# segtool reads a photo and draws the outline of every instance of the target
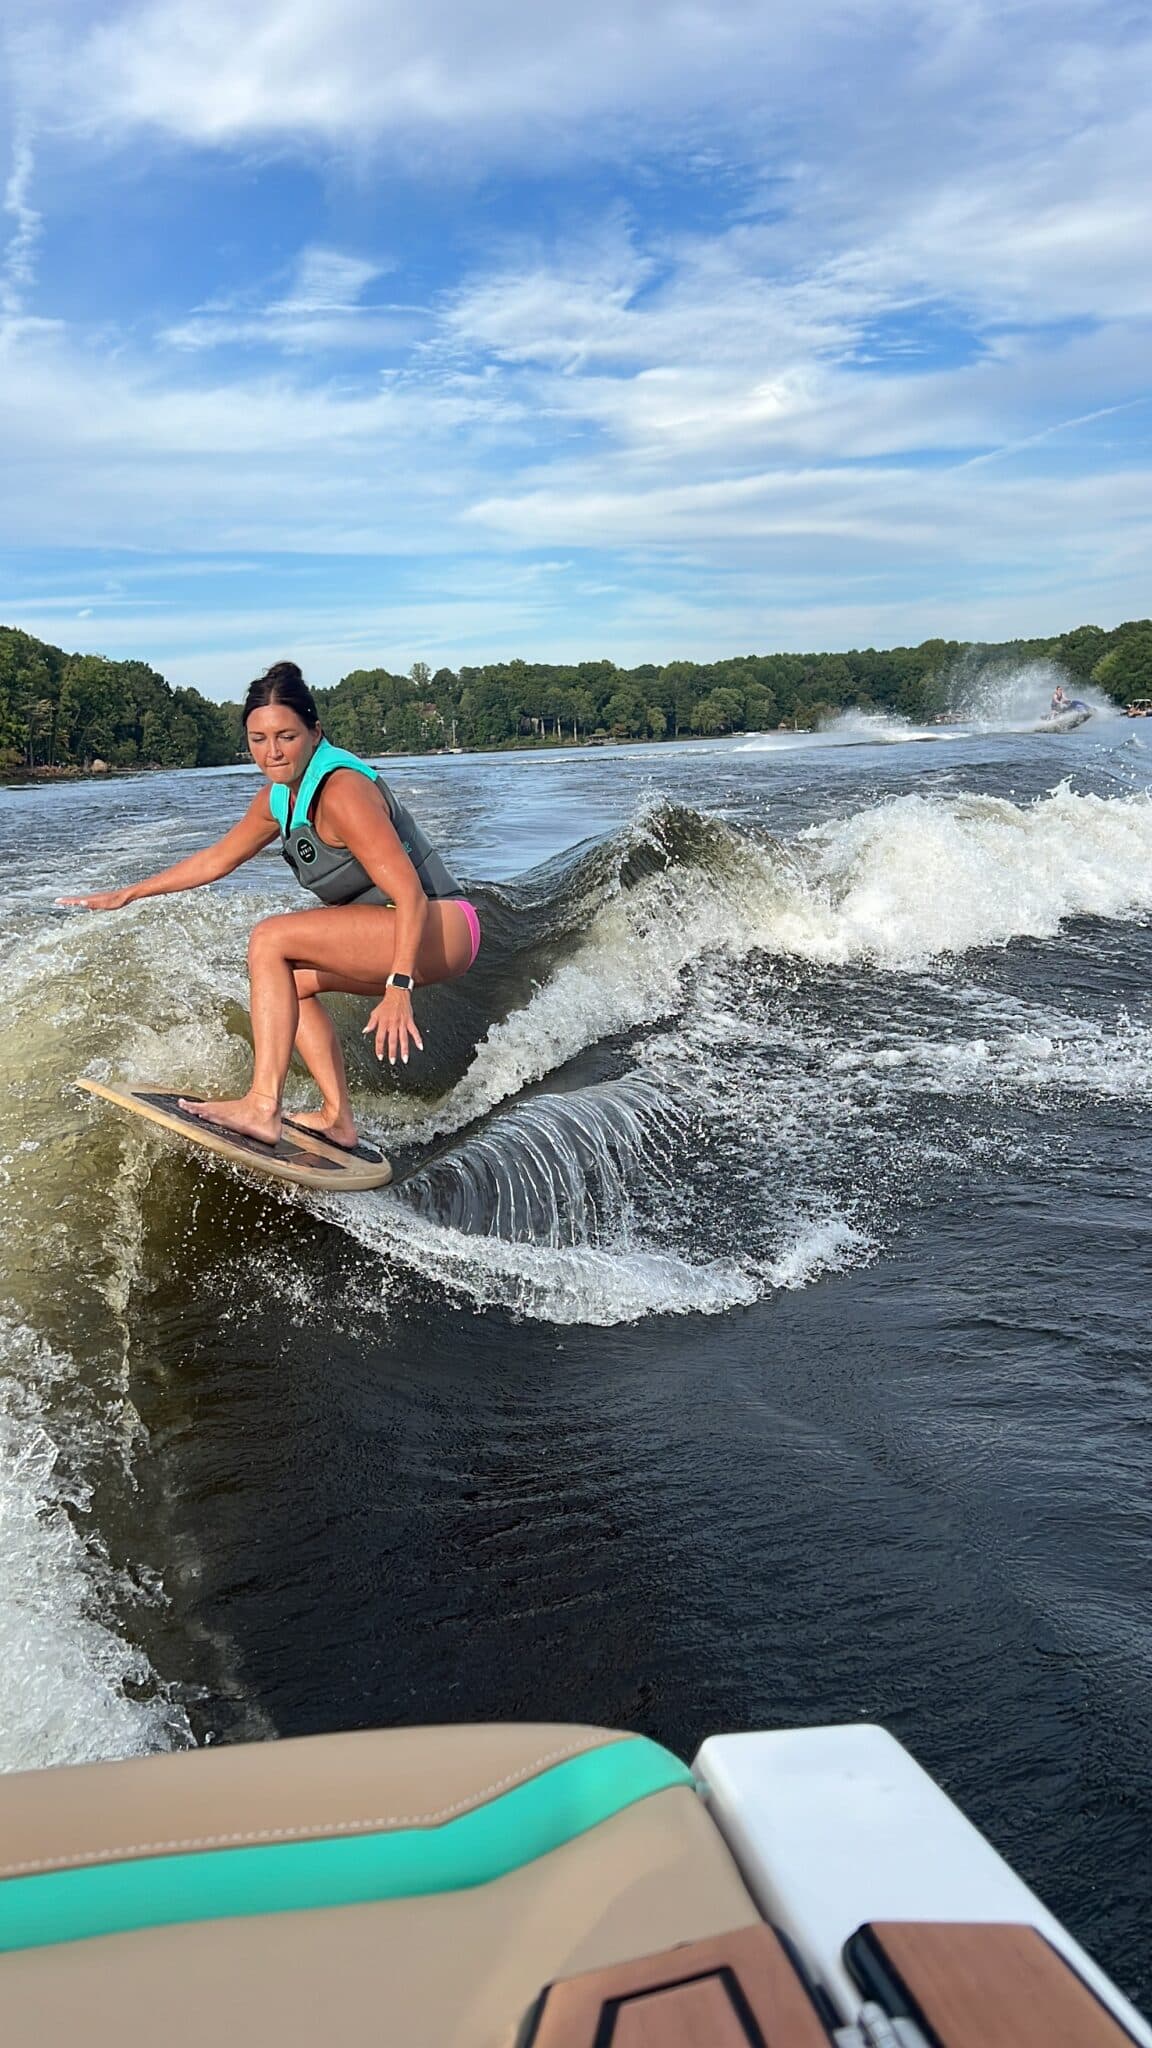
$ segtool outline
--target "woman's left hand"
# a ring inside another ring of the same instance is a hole
[[[410,1044],[423,1051],[423,1040],[415,1024],[409,991],[393,987],[387,989],[384,996],[371,1013],[363,1034],[375,1033],[375,1051],[378,1059],[383,1059],[386,1051],[389,1061],[394,1064],[398,1055],[403,1065],[408,1063]]]

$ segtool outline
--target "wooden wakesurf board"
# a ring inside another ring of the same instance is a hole
[[[206,1150],[234,1163],[301,1186],[348,1192],[376,1189],[390,1182],[393,1172],[387,1159],[373,1148],[359,1144],[354,1152],[340,1147],[311,1132],[286,1123],[281,1138],[274,1146],[215,1126],[181,1109],[178,1095],[152,1083],[114,1086],[83,1077],[75,1085]]]

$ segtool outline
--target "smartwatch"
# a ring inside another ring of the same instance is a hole
[[[407,974],[394,972],[389,974],[386,981],[386,988],[397,988],[408,992],[412,991],[415,985],[414,977]]]

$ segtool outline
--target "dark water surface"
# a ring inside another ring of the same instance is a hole
[[[472,977],[422,998],[428,1066],[397,1084],[362,1054],[357,1005],[338,1005],[366,1130],[398,1160],[400,1184],[378,1196],[299,1200],[214,1167],[68,1093],[66,1078],[85,1069],[226,1091],[245,1077],[243,941],[254,916],[295,904],[278,860],[261,860],[220,888],[99,919],[52,912],[60,888],[132,879],[225,828],[255,782],[244,774],[175,775],[0,795],[12,890],[0,926],[8,972],[0,1412],[7,1591],[0,1603],[0,1760],[10,1766],[239,1735],[519,1714],[628,1724],[689,1754],[708,1731],[854,1718],[880,1719],[908,1744],[1132,1995],[1148,2003],[1152,1514],[1146,1471],[1152,1416],[1146,1307],[1152,1210],[1151,755],[1121,720],[1063,739],[990,731],[925,745],[756,742],[389,764],[394,784],[476,888],[487,939]]]

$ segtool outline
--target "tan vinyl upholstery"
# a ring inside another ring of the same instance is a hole
[[[206,2041],[337,2048],[506,2048],[540,1988],[547,1981],[757,1922],[757,1914],[723,1842],[694,1792],[680,1787],[656,1793],[515,1872],[481,1886],[424,1898],[161,1927],[0,1956],[0,2037],[7,2048],[122,2048],[161,2036],[168,2048],[202,2048]],[[7,1872],[120,1859],[134,1853],[321,1837],[423,1823],[462,1812],[582,1750],[621,1738],[593,1728],[495,1725],[314,1738],[0,1778],[0,1863]]]

